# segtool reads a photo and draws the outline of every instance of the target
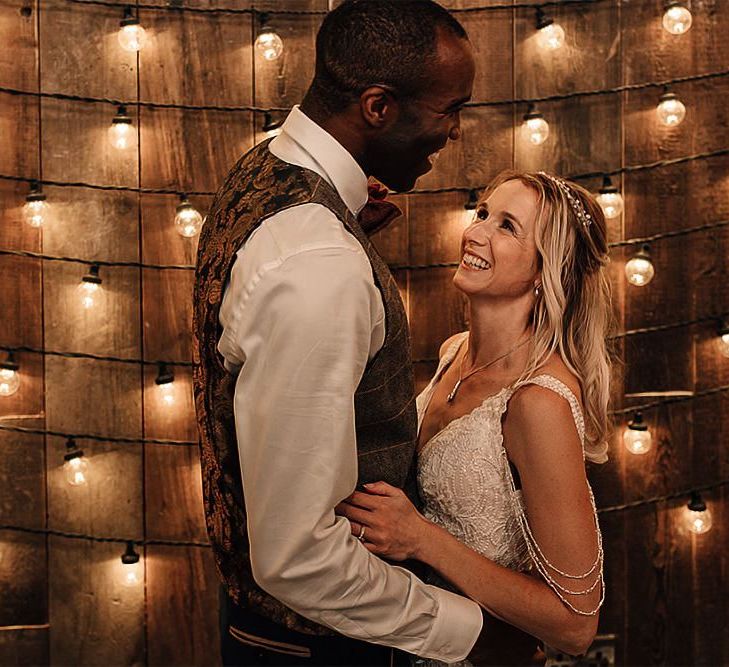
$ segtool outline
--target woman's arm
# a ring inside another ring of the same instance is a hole
[[[442,528],[429,522],[416,511],[401,491],[382,482],[367,486],[369,494],[358,493],[339,508],[353,523],[352,532],[357,535],[365,525],[365,546],[374,553],[396,559],[415,558],[428,564],[493,615],[541,639],[555,648],[573,654],[585,653],[594,637],[599,616],[578,614],[567,606],[545,580],[500,566],[464,545]],[[579,575],[590,570],[598,555],[598,539],[580,444],[568,403],[553,392],[531,384],[513,396],[504,433],[510,457],[519,471],[523,500],[531,531],[540,550],[553,566],[568,574]],[[584,613],[598,609],[601,594],[600,563],[588,577],[579,579],[561,576],[551,569],[547,569],[567,603]],[[575,591],[589,588],[597,582],[592,591],[584,595],[570,595],[560,590],[559,586]]]

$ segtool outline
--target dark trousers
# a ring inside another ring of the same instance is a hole
[[[351,639],[340,635],[332,637],[313,636],[292,631],[235,604],[221,586],[220,595],[220,619],[221,653],[223,665],[252,667],[265,666],[290,666],[307,665],[313,667],[336,666],[378,667],[402,667],[410,664],[407,654],[390,648]]]

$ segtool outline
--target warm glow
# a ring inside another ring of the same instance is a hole
[[[686,107],[681,101],[674,97],[665,97],[664,97],[657,107],[657,114],[660,122],[667,127],[673,127],[678,126],[684,120],[686,113]]]
[[[626,428],[623,434],[623,439],[626,449],[633,454],[639,455],[647,453],[652,448],[652,436],[649,430],[638,430],[627,427]]]
[[[552,23],[538,30],[538,43],[539,47],[545,50],[555,50],[563,46],[565,39],[565,33],[563,28],[557,23]]]
[[[596,199],[601,207],[606,218],[611,219],[619,217],[623,210],[624,204],[623,199],[620,193],[612,192],[605,192],[597,195]]]
[[[654,276],[655,270],[653,265],[649,258],[642,257],[634,257],[626,263],[625,269],[626,277],[631,284],[637,286],[644,286],[650,282]]]
[[[663,16],[662,23],[665,30],[674,35],[680,35],[685,33],[691,28],[692,22],[692,16],[690,11],[685,7],[678,5],[674,5],[666,10]]]
[[[263,56],[265,60],[272,61],[279,58],[283,52],[284,47],[283,42],[279,35],[270,29],[267,29],[259,35],[256,40],[255,45],[257,49]]]
[[[36,200],[32,201],[27,201],[25,205],[24,204],[23,215],[25,220],[31,227],[38,228],[43,225],[43,216],[48,212],[48,206],[46,202],[42,200]]]
[[[171,406],[175,404],[174,389],[174,383],[172,382],[162,384],[158,385],[161,398],[163,404],[167,406]]]
[[[718,340],[719,344],[720,351],[724,356],[729,358],[729,332],[724,334],[720,335]]]
[[[144,29],[140,24],[123,25],[119,30],[118,37],[120,46],[125,50],[131,52],[138,52],[144,47],[147,37]]]
[[[188,202],[184,202],[178,206],[175,218],[175,225],[177,230],[180,235],[186,238],[190,238],[195,236],[199,233],[203,223],[203,216]]]
[[[702,534],[708,532],[712,526],[712,516],[708,508],[703,511],[696,511],[686,508],[686,517],[689,530],[696,534]]]
[[[128,122],[115,122],[109,127],[108,132],[109,140],[114,147],[120,150],[124,150],[131,147],[135,140],[135,133],[132,124]]]
[[[101,292],[99,284],[85,281],[82,281],[78,288],[80,295],[82,305],[85,309],[89,309],[98,303],[100,292]]]
[[[545,142],[549,135],[549,124],[542,118],[528,118],[522,125],[524,134],[530,143],[534,145],[540,145]]]
[[[63,467],[65,476],[68,483],[73,486],[86,485],[89,466],[88,461],[85,457],[81,456],[79,457],[75,457],[65,462]]]
[[[5,397],[13,395],[18,391],[20,383],[19,373],[11,369],[0,369],[0,396]]]
[[[139,562],[127,564],[122,564],[122,584],[127,587],[133,587],[139,584],[142,580],[142,572],[141,559]]]

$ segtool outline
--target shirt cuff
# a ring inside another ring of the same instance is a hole
[[[458,662],[465,659],[471,651],[482,630],[483,618],[480,606],[471,600],[460,595],[432,586],[428,587],[438,603],[438,610],[430,633],[423,645],[421,657],[434,659],[449,663]]]

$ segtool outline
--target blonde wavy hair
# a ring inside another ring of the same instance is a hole
[[[608,337],[614,325],[610,285],[605,267],[609,261],[605,218],[601,208],[588,190],[573,182],[561,179],[593,221],[587,226],[583,225],[564,191],[548,175],[532,172],[505,171],[498,175],[484,193],[482,199],[486,199],[499,185],[512,180],[519,180],[537,194],[538,200],[535,235],[541,279],[541,294],[537,297],[532,317],[533,343],[525,371],[520,380],[532,378],[554,352],[558,352],[569,369],[579,380],[585,409],[585,454],[587,459],[595,463],[607,462],[607,441],[611,426],[608,414],[611,368],[613,355],[608,348]]]

